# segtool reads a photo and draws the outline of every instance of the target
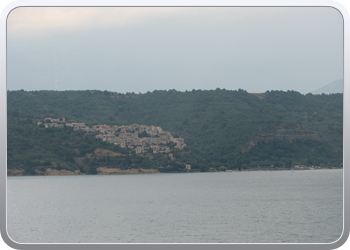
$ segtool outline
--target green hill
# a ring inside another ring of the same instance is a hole
[[[208,91],[196,90],[181,92],[174,90],[149,92],[145,94],[126,93],[122,94],[113,92],[93,90],[79,91],[8,91],[8,168],[22,168],[33,174],[38,165],[43,168],[49,165],[54,168],[77,169],[94,173],[93,166],[121,166],[131,168],[141,165],[150,168],[155,168],[171,162],[173,171],[182,169],[175,164],[186,163],[191,164],[194,169],[206,170],[211,167],[216,168],[223,166],[230,169],[263,166],[290,166],[294,164],[338,167],[342,164],[343,94],[319,95],[303,95],[294,91],[269,91],[259,94],[250,94],[243,90],[233,91],[217,89]],[[112,144],[108,145],[90,135],[67,129],[53,128],[49,129],[41,128],[33,123],[33,119],[43,120],[48,117],[55,118],[65,117],[66,121],[72,120],[84,123],[90,126],[98,124],[116,125],[141,124],[159,126],[177,136],[184,138],[187,145],[186,154],[178,155],[180,163],[175,163],[164,158],[150,160],[137,156],[127,159],[128,152]],[[94,158],[93,162],[83,164],[82,159],[98,148],[104,148],[124,155],[107,160],[102,157]]]

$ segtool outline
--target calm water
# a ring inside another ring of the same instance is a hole
[[[343,227],[342,170],[319,170],[317,171],[277,171],[171,174],[90,176],[49,176],[27,177],[8,177],[8,207],[7,226],[9,236],[15,241],[21,243],[80,243],[217,243],[278,243],[283,242],[328,243],[335,241],[341,236]]]

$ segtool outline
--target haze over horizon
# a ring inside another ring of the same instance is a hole
[[[343,77],[343,27],[341,14],[333,8],[321,7],[238,7],[213,8],[201,7],[149,7],[93,8],[51,7],[29,8],[21,7],[12,11],[8,18],[7,59],[7,90],[55,90],[55,62],[57,62],[57,90],[99,89],[122,93],[130,92],[143,93],[149,91],[174,89],[181,91],[196,89],[244,89],[251,93],[262,93],[268,90],[294,90],[304,94],[317,90]],[[57,41],[57,48],[55,53],[55,41]]]

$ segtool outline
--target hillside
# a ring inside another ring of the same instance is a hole
[[[343,85],[344,81],[343,78],[332,82],[326,85],[321,88],[311,92],[313,94],[320,94],[325,93],[323,94],[339,93],[343,93]]]
[[[175,171],[183,163],[191,164],[193,169],[205,170],[222,166],[230,169],[263,166],[317,165],[338,167],[342,162],[342,140],[343,94],[319,95],[303,95],[294,91],[269,91],[259,94],[250,94],[243,90],[233,91],[217,89],[208,91],[197,90],[182,92],[174,90],[149,92],[145,94],[137,94],[133,93],[123,94],[113,92],[92,90],[80,91],[8,91],[8,168],[27,168],[30,164],[33,175],[37,164],[49,164],[53,168],[57,168],[56,161],[60,162],[59,168],[79,169],[95,173],[92,166],[98,161],[102,162],[102,156],[94,158],[96,162],[84,165],[80,157],[89,158],[88,154],[99,148],[103,147],[114,152],[123,153],[122,161],[126,162],[123,166],[127,168],[138,167],[143,161],[143,167],[156,168],[167,163],[172,163]],[[44,129],[33,123],[33,119],[42,120],[49,117],[54,118],[65,117],[66,121],[85,123],[88,127],[100,124],[115,125],[144,124],[150,126],[158,126],[175,136],[183,138],[187,146],[178,163],[165,159],[159,160],[136,156],[132,159],[126,160],[128,151],[112,144],[106,144],[92,135],[73,130],[56,128]],[[106,166],[120,165],[121,158],[111,156]],[[78,150],[86,146],[87,151]],[[47,130],[53,131],[49,137]],[[57,155],[57,150],[62,152]]]

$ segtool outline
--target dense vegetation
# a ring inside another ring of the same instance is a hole
[[[160,166],[170,166],[161,171],[177,171],[183,169],[183,163],[191,164],[192,168],[204,171],[211,167],[242,168],[262,166],[290,166],[295,164],[329,166],[339,167],[342,163],[343,101],[343,94],[319,95],[303,95],[294,91],[268,91],[259,95],[250,94],[243,90],[233,91],[217,89],[208,91],[196,90],[181,92],[174,90],[149,92],[145,94],[126,93],[122,94],[113,92],[93,90],[79,91],[8,91],[8,168],[24,168],[30,175],[36,169],[49,166],[53,168],[78,169],[92,173],[97,166],[115,166],[129,168],[140,166],[147,168],[156,168]],[[155,155],[153,160],[130,153],[114,145],[102,142],[90,135],[64,128],[42,128],[33,123],[33,119],[43,120],[48,117],[55,118],[65,117],[66,121],[73,120],[92,126],[96,124],[125,125],[134,123],[159,126],[175,135],[183,138],[188,146],[184,152],[175,152],[177,161],[172,161],[165,156]],[[123,154],[117,157],[86,157],[99,147]]]

